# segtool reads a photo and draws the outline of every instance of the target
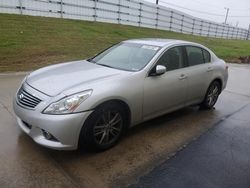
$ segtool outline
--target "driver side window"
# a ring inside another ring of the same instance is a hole
[[[167,69],[167,71],[175,70],[176,69],[183,68],[184,66],[184,62],[182,50],[182,47],[174,47],[170,49],[169,49],[165,52],[164,53],[160,58],[157,63],[157,65],[162,65],[166,67]]]

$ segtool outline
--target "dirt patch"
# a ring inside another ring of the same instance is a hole
[[[226,61],[230,63],[245,64],[250,64],[250,55],[248,56],[241,56],[238,58],[234,58],[226,60]]]

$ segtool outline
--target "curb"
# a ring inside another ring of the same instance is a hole
[[[26,75],[30,73],[31,72],[7,72],[5,73],[0,73],[0,76],[17,76]]]

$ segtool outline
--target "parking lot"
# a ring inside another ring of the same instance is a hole
[[[18,86],[25,75],[21,73],[15,74],[4,74],[0,75],[0,166],[0,187],[12,187],[16,186],[21,187],[106,187],[127,186],[136,183],[140,177],[148,174],[152,169],[173,156],[176,152],[189,145],[188,144],[203,134],[234,114],[238,113],[240,118],[241,109],[249,104],[250,100],[250,65],[243,65],[229,64],[229,79],[227,88],[221,95],[214,109],[209,111],[201,110],[196,106],[186,108],[139,125],[131,129],[125,137],[113,148],[107,151],[100,153],[91,153],[84,151],[56,151],[44,148],[36,144],[26,135],[17,126],[14,114],[12,108],[12,100]]]

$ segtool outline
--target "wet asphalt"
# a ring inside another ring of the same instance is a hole
[[[250,107],[250,65],[235,65],[231,64],[229,68],[229,80],[228,85],[219,98],[214,110],[204,111],[195,106],[186,108],[144,123],[133,128],[129,132],[113,149],[100,153],[91,153],[84,151],[56,151],[39,146],[18,128],[12,108],[12,100],[19,85],[25,74],[0,74],[0,187],[123,187],[127,186],[138,187],[234,187],[250,187],[250,163],[249,159],[250,153],[250,121],[249,117]]]
[[[173,157],[154,168],[150,173],[140,178],[138,182],[130,187],[162,187],[175,188],[198,187],[229,188],[231,187],[250,188],[250,87],[249,89],[250,68],[244,75],[237,75],[238,80],[237,85],[233,86],[231,78],[229,85],[228,92],[234,93],[240,97],[244,96],[246,100],[239,109],[227,115],[216,123],[215,127],[211,129],[196,140],[190,143],[187,147],[180,151]],[[234,103],[233,100],[227,102]]]

